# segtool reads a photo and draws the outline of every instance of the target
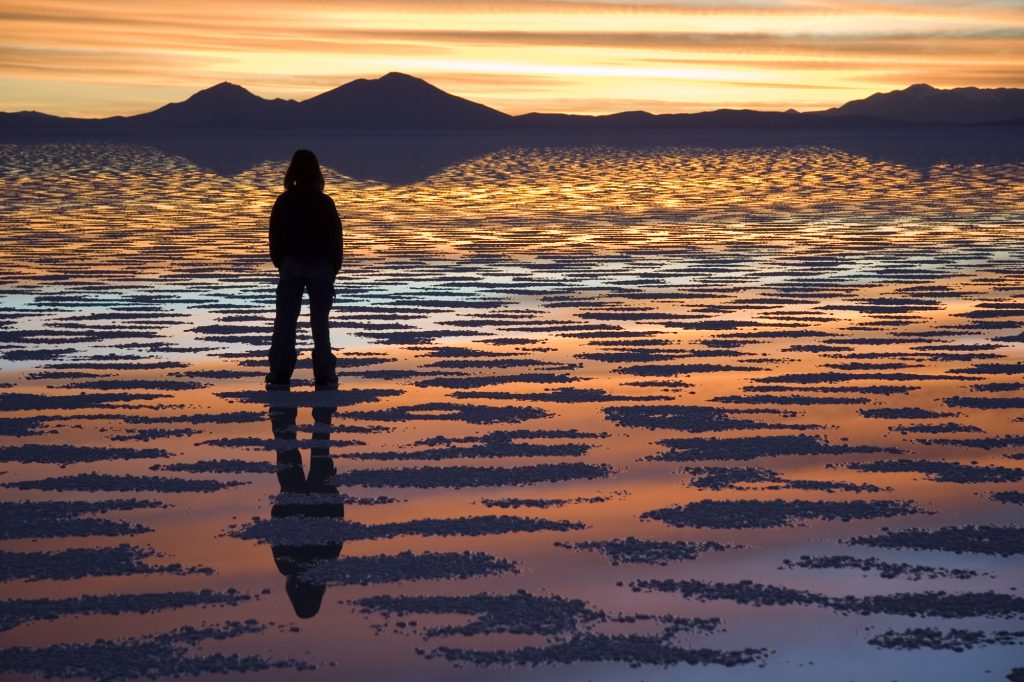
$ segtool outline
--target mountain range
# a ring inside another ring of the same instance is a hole
[[[359,79],[305,100],[264,99],[235,84],[225,82],[200,91],[181,102],[171,103],[144,114],[93,119],[59,117],[36,112],[0,113],[0,132],[129,132],[152,133],[191,131],[368,131],[372,130],[487,131],[641,131],[664,132],[693,129],[764,130],[814,130],[906,128],[924,125],[1024,124],[1024,89],[983,89],[970,87],[942,90],[921,83],[898,91],[877,94],[823,111],[801,113],[793,110],[782,112],[722,109],[694,114],[652,114],[641,110],[598,116],[534,113],[514,116],[448,93],[417,77],[391,72],[379,79]]]

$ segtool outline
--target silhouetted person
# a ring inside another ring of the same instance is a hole
[[[281,492],[271,510],[272,518],[294,517],[344,519],[344,505],[337,487],[330,485],[329,479],[337,473],[329,453],[330,425],[336,407],[314,407],[314,439],[328,441],[324,446],[311,448],[309,476],[304,473],[300,451],[294,446],[297,408],[271,406],[269,412],[275,439],[279,441],[277,452],[278,476]],[[303,572],[319,561],[337,559],[344,543],[340,542],[312,545],[272,544],[272,552],[277,569],[286,577],[285,588],[298,618],[311,618],[319,612],[326,585],[303,579]]]
[[[317,158],[310,150],[300,149],[295,152],[284,178],[285,191],[277,198],[271,212],[269,234],[270,257],[280,273],[276,293],[276,312],[272,342],[269,354],[270,370],[265,382],[272,387],[288,386],[296,363],[295,338],[303,291],[309,292],[310,322],[314,344],[313,359],[314,377],[317,386],[332,387],[337,385],[336,360],[332,352],[329,329],[329,314],[334,298],[334,279],[341,267],[343,246],[342,225],[332,198],[324,193],[324,178]]]

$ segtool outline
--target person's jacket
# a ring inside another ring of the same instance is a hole
[[[275,266],[279,268],[287,257],[297,257],[305,259],[325,259],[330,261],[335,274],[341,269],[343,255],[343,242],[342,225],[332,198],[314,186],[299,186],[287,190],[278,197],[271,212],[269,234],[270,257]]]

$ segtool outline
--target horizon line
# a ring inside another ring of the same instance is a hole
[[[254,96],[265,101],[280,101],[300,104],[349,84],[362,81],[369,82],[376,82],[392,76],[400,76],[422,82],[451,96],[481,105],[512,118],[519,118],[531,115],[550,115],[595,118],[634,113],[645,114],[652,116],[679,115],[694,115],[724,111],[750,111],[766,113],[787,113],[810,114],[836,109],[851,102],[865,99],[874,95],[901,92],[917,87],[923,87],[942,92],[964,89],[987,90],[1021,90],[1021,88],[1004,87],[988,88],[972,85],[947,88],[938,88],[927,83],[913,83],[902,88],[886,91],[876,91],[859,98],[845,101],[827,108],[808,111],[802,111],[790,106],[785,109],[757,109],[746,107],[722,107],[690,112],[671,112],[655,113],[642,109],[619,110],[601,114],[535,110],[518,114],[510,114],[483,102],[459,95],[443,89],[423,78],[399,71],[390,71],[378,77],[358,77],[334,86],[301,100],[281,97],[267,97],[258,94],[245,85],[228,80],[224,80],[194,91],[181,100],[160,103],[149,109],[134,113],[90,117],[53,114],[35,109],[25,109],[17,111],[0,111],[3,114],[36,114],[64,119],[88,121],[98,121],[120,118],[129,118],[154,112],[168,105],[184,103],[196,95],[224,85],[237,87]]]

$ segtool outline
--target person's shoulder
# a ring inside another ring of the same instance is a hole
[[[325,193],[321,193],[319,198],[321,210],[327,213],[337,214],[337,209],[335,203],[332,197]]]

